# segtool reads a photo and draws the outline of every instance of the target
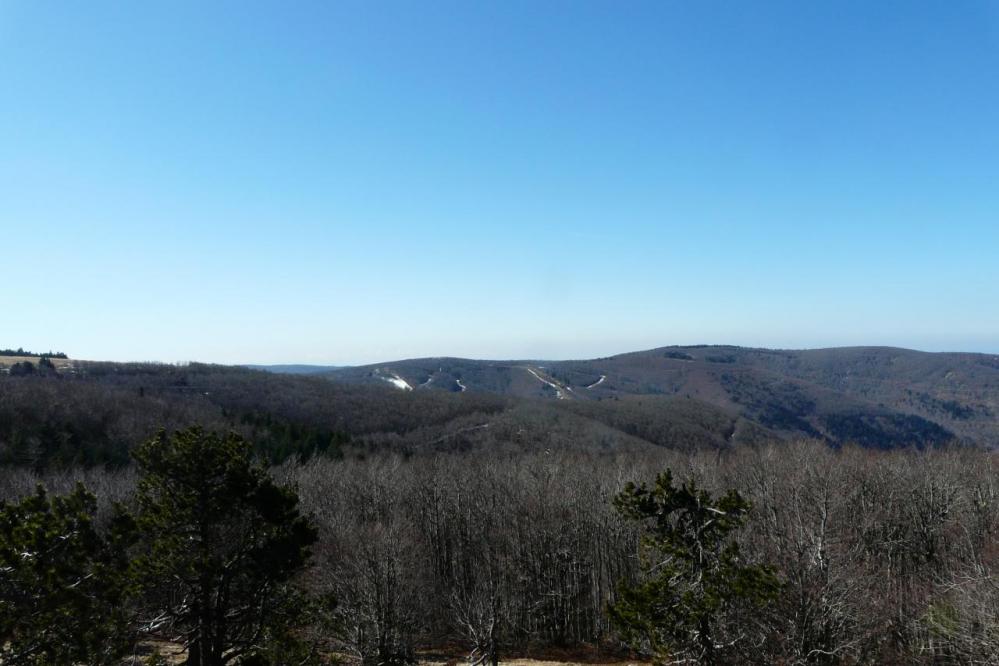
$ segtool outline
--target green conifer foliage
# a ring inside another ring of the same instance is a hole
[[[112,664],[129,649],[132,640],[124,605],[125,579],[122,573],[125,568],[124,549],[113,533],[109,536],[102,535],[93,524],[92,516],[96,513],[96,499],[80,485],[66,496],[50,496],[41,485],[35,493],[15,504],[0,503],[0,664]]]
[[[295,575],[305,566],[317,532],[299,512],[296,492],[274,483],[263,468],[253,462],[251,445],[236,434],[219,434],[195,427],[169,435],[162,431],[135,452],[142,474],[138,487],[136,524],[145,541],[144,550],[134,559],[133,570],[150,610],[145,619],[146,630],[173,639],[187,647],[190,666],[219,666],[232,663],[269,663],[268,655],[299,651],[294,628],[304,621],[306,602],[292,583]]]
[[[618,600],[608,608],[612,619],[632,646],[652,653],[657,663],[693,663],[718,664],[739,661],[739,642],[749,634],[749,613],[775,597],[780,584],[767,566],[744,563],[734,533],[744,522],[751,505],[732,489],[717,499],[690,480],[678,487],[674,486],[671,471],[658,475],[653,488],[629,483],[613,502],[621,515],[642,525],[642,579],[634,585],[621,585]]]

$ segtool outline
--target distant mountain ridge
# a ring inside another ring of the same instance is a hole
[[[564,361],[481,361],[451,358],[415,359],[299,375],[212,364],[115,363],[57,359],[57,372],[5,373],[0,364],[0,463],[42,468],[72,465],[127,465],[131,448],[164,428],[175,429],[197,424],[220,430],[234,429],[250,439],[264,458],[277,463],[291,456],[450,453],[572,450],[586,455],[661,447],[682,450],[718,450],[804,438],[819,439],[834,446],[852,443],[871,448],[932,447],[956,442],[999,449],[999,356],[978,354],[935,354],[877,347],[793,351],[700,346],[662,348],[590,360]]]
[[[320,374],[340,369],[345,366],[302,364],[245,364],[240,367],[269,372],[285,374]]]
[[[671,346],[589,360],[561,361],[488,361],[454,358],[423,358],[336,369],[322,375],[337,381],[392,386],[405,391],[485,392],[524,398],[551,398],[573,411],[594,409],[570,403],[678,398],[697,401],[733,419],[729,440],[754,439],[764,436],[821,438],[835,443],[852,441],[873,447],[905,442],[926,446],[955,438],[999,448],[999,355],[924,352],[888,347],[854,347],[802,350],[779,350],[725,346]]]

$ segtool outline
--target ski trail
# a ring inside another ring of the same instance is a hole
[[[584,388],[589,389],[591,389],[603,383],[606,378],[606,375],[601,375],[599,379],[595,382],[591,384],[584,387]]]
[[[456,378],[456,382],[458,387],[460,388],[460,392],[464,392],[468,389],[467,388],[464,384],[462,384],[461,380]]]
[[[392,384],[397,388],[401,390],[412,391],[413,387],[405,380],[395,373],[391,373],[389,377],[379,376],[379,378]]]
[[[566,399],[566,396],[561,385],[555,383],[544,378],[531,368],[527,367],[526,370],[541,382],[555,389],[557,399]]]

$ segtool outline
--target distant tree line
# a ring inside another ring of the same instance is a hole
[[[42,356],[38,361],[37,365],[27,360],[15,363],[6,369],[7,374],[16,377],[23,377],[35,375],[55,375],[58,371],[56,367],[48,357]]]
[[[63,359],[67,359],[68,357],[64,352],[54,352],[50,351],[46,353],[37,353],[24,350],[23,348],[13,349],[0,349],[0,356],[31,357],[39,357]]]

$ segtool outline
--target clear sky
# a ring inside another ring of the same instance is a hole
[[[0,0],[0,227],[4,239],[0,346],[64,350],[74,357],[125,360],[354,363],[433,355],[508,358],[588,357],[669,344],[716,343],[785,347],[882,344],[933,350],[999,351],[999,2],[512,1],[490,2],[64,2]]]

